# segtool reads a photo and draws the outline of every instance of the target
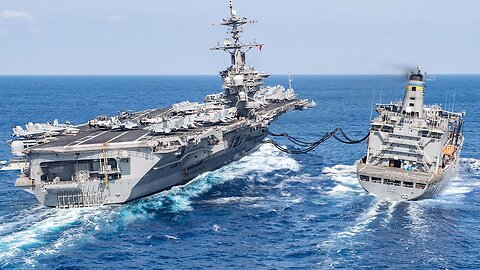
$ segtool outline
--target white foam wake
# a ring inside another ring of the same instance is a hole
[[[408,202],[407,213],[411,224],[407,226],[412,234],[418,239],[422,240],[426,238],[428,234],[429,228],[425,215],[424,206],[421,202]]]
[[[121,213],[126,221],[131,221],[137,218],[148,217],[155,213],[158,210],[166,210],[172,212],[176,212],[189,211],[193,209],[191,205],[193,199],[208,191],[213,187],[234,179],[251,177],[260,178],[264,175],[279,170],[283,170],[298,171],[300,166],[297,162],[287,155],[279,151],[273,146],[269,144],[263,144],[259,150],[237,161],[223,167],[215,171],[205,173],[199,176],[186,185],[173,187],[169,190],[132,204],[126,207]],[[223,199],[218,199],[217,203]],[[224,202],[229,200],[227,197]],[[239,199],[231,199],[230,201],[235,200]]]
[[[22,227],[28,226],[32,223],[38,222],[47,218],[50,214],[49,210],[45,212],[46,208],[41,206],[34,207],[25,209],[0,217],[0,237],[6,234],[10,234],[15,231],[24,229]],[[27,217],[29,223],[25,223]]]
[[[39,207],[28,209],[6,216],[1,217],[0,232],[0,262],[4,263],[21,258],[31,266],[35,265],[35,258],[42,255],[56,253],[63,247],[74,244],[76,240],[99,229],[116,230],[122,225],[122,221],[128,221],[147,216],[157,210],[168,207],[168,211],[175,212],[192,210],[191,199],[203,194],[214,186],[219,185],[233,179],[247,177],[253,173],[260,174],[266,174],[278,170],[287,170],[298,171],[299,165],[296,161],[275,149],[272,145],[263,145],[258,151],[216,171],[203,174],[184,186],[178,186],[144,200],[127,205],[119,209],[106,207],[102,208],[93,208],[62,210]],[[214,203],[245,202],[253,202],[262,198],[251,198],[232,197],[219,199]],[[111,221],[120,217],[121,220]]]
[[[32,267],[35,263],[35,257],[45,254],[57,253],[63,246],[67,245],[84,234],[84,230],[88,227],[93,228],[91,220],[93,216],[97,216],[102,209],[98,208],[61,210],[57,209],[35,208],[37,212],[33,212],[27,215],[20,216],[10,224],[4,224],[2,228],[2,236],[0,236],[0,261],[4,263],[12,260],[17,260],[21,258]]]
[[[440,202],[451,203],[459,202],[469,194],[480,189],[480,160],[469,158],[464,159],[460,159],[460,168],[458,173],[456,177],[454,177],[442,193],[438,196],[431,200]]]
[[[326,258],[322,264],[331,268],[335,268],[339,263],[338,256],[337,254],[350,247],[356,243],[355,237],[359,234],[369,231],[369,226],[378,218],[381,213],[381,208],[384,202],[380,201],[376,201],[358,216],[351,225],[339,231],[332,233],[328,238],[317,245],[317,249],[321,250],[321,252],[325,253]]]
[[[388,202],[388,207],[386,212],[386,216],[385,218],[381,223],[383,227],[387,227],[387,226],[390,222],[393,217],[393,213],[395,212],[396,208],[400,202],[398,201],[391,201],[393,202]]]
[[[375,199],[371,205],[358,215],[358,217],[348,226],[339,231],[332,233],[328,239],[319,244],[317,247],[329,253],[332,250],[343,249],[348,246],[356,243],[355,237],[361,234],[371,231],[375,226],[373,224],[378,220],[379,224],[383,227],[388,225],[393,217],[393,213],[397,210],[398,202],[392,202]]]
[[[469,172],[472,173],[477,176],[480,176],[480,160],[471,158],[463,158],[459,160],[463,168]]]
[[[351,193],[360,193],[362,190],[358,182],[356,174],[356,165],[343,165],[339,164],[332,167],[327,167],[322,170],[322,172],[329,180],[333,180],[336,184],[331,190],[326,193],[332,196],[344,196]]]
[[[266,199],[263,197],[222,197],[224,198],[219,198],[211,200],[208,200],[204,201],[204,202],[212,204],[222,204],[241,203],[254,203]]]
[[[356,220],[353,225],[349,227],[345,230],[337,233],[335,238],[339,238],[354,237],[359,233],[367,231],[369,224],[375,221],[381,212],[379,211],[382,206],[387,203],[384,201],[377,201],[364,211]]]

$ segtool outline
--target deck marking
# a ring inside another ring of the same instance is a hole
[[[102,132],[94,136],[92,136],[86,140],[84,140],[76,144],[75,145],[75,146],[78,145],[82,144],[93,139],[102,135],[108,132],[109,130]]]
[[[149,132],[147,132],[147,133],[143,135],[134,141],[139,141],[148,135],[149,135]]]
[[[95,132],[92,134],[90,134],[86,136],[79,138],[67,144],[66,146],[70,146],[71,145],[80,143],[92,137],[93,135],[94,137]]]
[[[111,139],[106,142],[107,143],[111,142],[120,137],[128,133],[130,131],[124,131],[124,132],[119,135],[118,135]]]

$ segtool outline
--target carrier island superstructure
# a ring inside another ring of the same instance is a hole
[[[366,191],[378,197],[390,200],[416,200],[428,198],[440,192],[446,185],[449,179],[455,176],[464,139],[462,133],[462,129],[464,113],[457,113],[442,109],[439,105],[424,106],[424,94],[426,89],[425,76],[418,67],[417,72],[410,74],[403,101],[394,102],[389,104],[378,104],[375,109],[380,115],[371,122],[367,154],[358,164],[357,171],[360,183]]]
[[[232,65],[220,73],[223,83],[223,92],[206,96],[203,103],[185,101],[168,108],[147,110],[133,113],[125,112],[115,117],[99,116],[85,124],[77,126],[56,123],[38,124],[29,123],[26,130],[17,126],[13,134],[20,138],[10,142],[13,153],[21,158],[8,166],[22,170],[15,185],[34,194],[40,203],[46,206],[64,208],[94,206],[108,204],[121,204],[162,191],[173,186],[186,183],[202,173],[222,166],[258,149],[266,137],[269,125],[275,118],[288,111],[310,107],[306,99],[297,99],[292,88],[286,89],[282,86],[264,87],[262,82],[270,75],[246,64],[246,51],[263,46],[256,42],[245,44],[240,42],[240,35],[244,30],[242,26],[250,22],[247,18],[238,16],[231,1],[229,1],[230,16],[221,21],[221,25],[228,27],[228,36],[223,43],[211,49],[230,53]]]

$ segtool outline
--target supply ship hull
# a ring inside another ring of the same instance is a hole
[[[439,105],[427,106],[423,104],[425,85],[425,79],[419,68],[417,73],[411,73],[403,100],[386,104],[377,104],[376,109],[380,115],[372,121],[369,137],[367,155],[357,164],[357,173],[361,186],[368,192],[377,197],[390,200],[417,200],[429,198],[441,192],[448,184],[449,180],[456,176],[460,155],[464,140],[462,133],[463,119],[464,114],[443,110]]]
[[[357,168],[357,173],[359,176],[359,181],[364,190],[377,197],[393,201],[408,200],[420,200],[430,198],[440,193],[448,187],[450,180],[457,175],[459,163],[457,159],[450,164],[441,172],[437,174],[433,174],[416,172],[407,172],[402,169],[389,169],[387,170],[366,164],[361,161]]]

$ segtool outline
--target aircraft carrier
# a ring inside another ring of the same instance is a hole
[[[375,109],[380,115],[372,121],[369,137],[367,155],[358,163],[357,170],[359,182],[366,191],[378,197],[390,200],[418,200],[431,197],[439,193],[456,174],[461,151],[464,140],[462,130],[464,113],[458,113],[446,110],[437,105],[429,106],[424,106],[424,97],[426,76],[418,68],[416,73],[410,74],[403,101],[393,102],[389,104],[378,104]]]
[[[244,30],[242,26],[253,21],[239,16],[229,0],[230,16],[222,20],[220,24],[228,28],[228,37],[211,50],[224,51],[230,55],[231,66],[220,72],[223,83],[223,92],[206,96],[203,102],[180,102],[168,108],[147,110],[136,112],[125,112],[113,117],[101,115],[82,125],[74,126],[68,123],[28,123],[25,128],[18,126],[13,129],[16,140],[10,141],[12,152],[18,158],[3,166],[2,170],[15,169],[21,171],[15,185],[35,195],[39,202],[45,206],[62,208],[87,207],[108,204],[121,204],[156,193],[174,186],[186,183],[204,172],[216,169],[258,149],[267,135],[269,124],[283,113],[296,109],[305,109],[311,105],[307,100],[296,98],[294,89],[281,86],[264,87],[262,82],[270,75],[246,64],[246,53],[252,49],[261,49],[262,44],[255,42],[245,44],[240,42],[240,35]]]

